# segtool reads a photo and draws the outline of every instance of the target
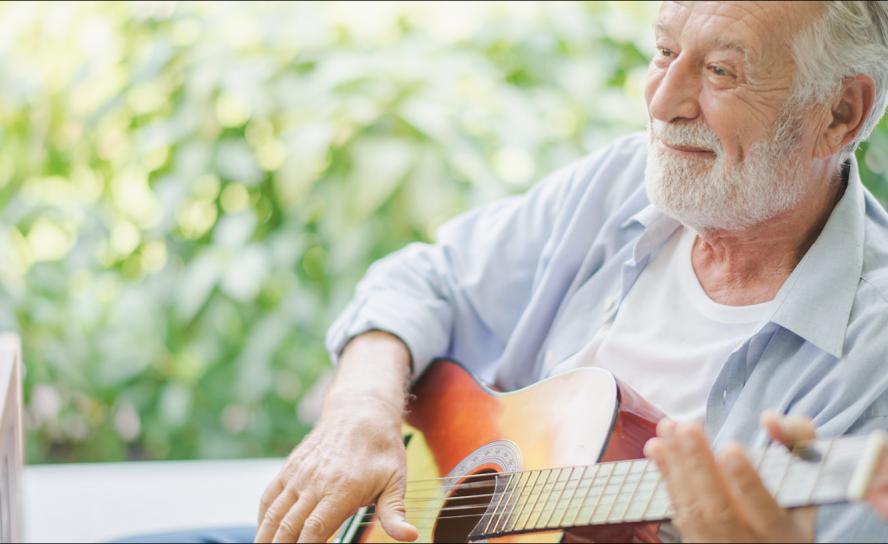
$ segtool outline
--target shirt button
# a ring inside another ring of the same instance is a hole
[[[723,392],[722,397],[723,397],[723,401],[726,401],[727,391],[727,389],[726,388]]]
[[[610,311],[615,305],[616,301],[616,297],[614,296],[608,296],[605,300],[605,309],[606,311]]]
[[[545,364],[550,365],[554,362],[555,356],[553,351],[550,350],[545,353]]]

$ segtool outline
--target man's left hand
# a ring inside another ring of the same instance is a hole
[[[712,452],[702,426],[695,423],[681,424],[664,418],[657,427],[657,437],[650,440],[645,447],[645,455],[655,461],[666,485],[672,503],[673,523],[685,542],[705,541],[734,542],[813,542],[816,508],[805,508],[791,511],[781,508],[761,480],[756,470],[741,447],[733,444],[726,447],[716,455]],[[767,412],[762,418],[762,423],[773,438],[788,445],[798,441],[815,439],[814,425],[809,421],[801,418],[782,418]]]

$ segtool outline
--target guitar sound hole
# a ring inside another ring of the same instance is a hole
[[[482,470],[474,474],[457,487],[446,500],[438,516],[432,541],[445,543],[454,542],[467,542],[469,534],[484,514],[490,502],[495,489],[495,478],[497,473],[492,470]]]

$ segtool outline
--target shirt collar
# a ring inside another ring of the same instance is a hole
[[[781,301],[772,321],[796,334],[837,358],[841,358],[850,314],[862,273],[864,248],[865,199],[856,161],[852,155],[847,168],[847,185],[843,195],[833,210],[823,230],[784,284],[778,294]]]
[[[841,358],[848,321],[861,275],[863,260],[865,200],[856,160],[852,155],[847,166],[847,187],[820,234],[777,293],[778,307],[770,321],[792,332],[836,358]],[[620,227],[625,228],[637,223],[645,227],[636,244],[633,254],[633,264],[638,263],[666,241],[681,223],[650,204],[624,222]]]

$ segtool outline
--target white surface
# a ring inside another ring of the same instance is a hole
[[[24,474],[25,539],[32,542],[101,542],[138,533],[209,527],[255,524],[259,499],[266,485],[283,465],[284,459],[263,459],[259,460],[150,462],[92,464],[70,464],[26,466]]]
[[[736,349],[770,318],[777,307],[777,300],[746,306],[728,306],[717,303],[710,298],[700,284],[691,263],[691,252],[696,235],[691,229],[679,227],[661,250],[644,270],[625,298],[612,324],[605,324],[589,345],[554,369],[554,373],[581,366],[597,366],[607,369],[675,421],[702,421],[705,413],[707,399],[718,374],[731,353]]]

